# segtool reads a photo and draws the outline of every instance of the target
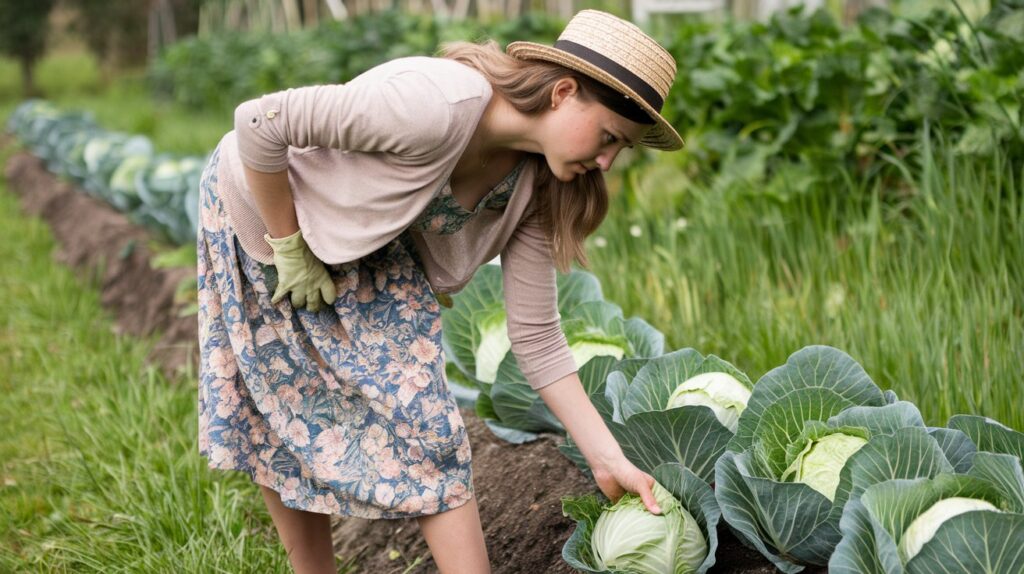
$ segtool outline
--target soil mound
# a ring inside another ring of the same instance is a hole
[[[100,286],[103,304],[114,313],[119,332],[140,336],[156,335],[161,337],[150,358],[173,380],[182,372],[195,373],[198,360],[196,315],[179,317],[183,303],[174,303],[174,292],[181,281],[195,273],[193,268],[155,269],[150,266],[149,233],[103,202],[54,177],[36,157],[22,152],[9,160],[5,172],[10,188],[20,196],[24,211],[48,222],[59,245],[54,259],[75,269],[79,276]],[[474,485],[493,571],[500,574],[533,574],[574,572],[561,558],[561,549],[576,524],[562,515],[560,498],[598,490],[557,448],[561,438],[550,434],[530,444],[513,445],[497,439],[472,411],[463,411],[473,452]],[[415,520],[369,520],[337,517],[334,522],[335,548],[343,558],[356,558],[360,572],[371,574],[426,573],[437,572]],[[768,574],[775,568],[755,551],[740,544],[724,525],[719,528],[720,541],[714,573]],[[804,570],[810,574],[824,573],[823,568]]]

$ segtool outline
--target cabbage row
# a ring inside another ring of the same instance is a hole
[[[49,170],[76,183],[89,194],[103,199],[138,223],[160,234],[173,243],[182,244],[194,241],[197,229],[199,180],[206,160],[201,157],[181,157],[157,153],[149,139],[143,136],[107,131],[97,126],[90,116],[75,112],[62,112],[50,103],[39,100],[30,100],[20,104],[9,119],[7,127],[44,162]]]
[[[705,572],[714,565],[720,522],[785,573],[796,573],[811,565],[828,567],[830,572],[879,574],[939,572],[1024,573],[1024,435],[984,417],[957,415],[944,427],[927,427],[917,406],[879,388],[856,361],[841,350],[825,346],[807,346],[754,382],[729,362],[688,348],[665,352],[663,336],[640,318],[625,319],[620,308],[602,299],[599,283],[591,274],[577,270],[559,277],[559,312],[586,393],[631,462],[656,478],[655,494],[662,513],[651,515],[637,497],[629,494],[613,504],[592,494],[563,498],[563,512],[578,524],[562,551],[566,562],[584,572]],[[443,313],[444,346],[452,385],[465,397],[475,395],[477,413],[497,436],[514,443],[534,439],[540,431],[564,435],[560,450],[586,473],[590,468],[564,429],[518,370],[508,342],[500,269],[486,265]]]

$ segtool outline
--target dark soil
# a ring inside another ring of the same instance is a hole
[[[182,303],[174,303],[174,292],[180,281],[195,274],[193,268],[153,269],[150,265],[149,234],[112,208],[47,172],[41,162],[27,153],[13,156],[4,170],[11,189],[20,196],[24,210],[49,222],[59,246],[54,255],[57,261],[68,265],[87,281],[97,281],[102,293],[102,303],[116,315],[118,332],[137,336],[152,335],[161,337],[149,359],[173,379],[181,373],[196,373],[197,356],[197,316],[178,317]],[[550,435],[530,444],[513,445],[495,438],[473,412],[463,411],[473,451],[474,484],[493,572],[504,574],[568,573],[573,571],[560,557],[562,547],[573,531],[575,524],[562,515],[560,497],[598,491],[594,485],[556,449],[560,438]],[[355,558],[361,572],[376,574],[437,572],[415,520],[368,520],[338,517],[335,521],[334,534],[337,553],[347,559]],[[741,545],[724,526],[720,526],[717,562],[712,573],[768,574],[775,571],[770,562],[753,550]],[[822,574],[826,568],[805,569],[805,573]]]

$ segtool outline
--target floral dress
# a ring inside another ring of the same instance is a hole
[[[277,285],[275,267],[257,262],[244,252],[234,234],[217,191],[218,149],[213,152],[201,179],[199,231],[197,235],[200,362],[198,398],[199,448],[211,468],[246,472],[254,482],[279,492],[284,506],[312,512],[372,518],[404,518],[439,513],[463,505],[473,497],[471,452],[463,419],[447,385],[441,341],[441,311],[406,233],[358,261],[326,266],[338,291],[333,304],[317,312],[292,307],[287,296],[275,306],[269,301]],[[503,209],[522,169],[522,162],[470,212],[456,203],[447,184],[413,225],[416,230],[427,233],[453,233],[483,209]]]

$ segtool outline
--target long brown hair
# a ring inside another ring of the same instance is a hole
[[[585,238],[595,231],[606,216],[608,208],[608,195],[603,173],[596,169],[577,176],[570,182],[562,182],[555,177],[543,156],[535,154],[528,160],[535,164],[536,177],[534,199],[541,223],[547,233],[555,265],[561,272],[568,272],[574,259],[584,268],[589,267],[584,244]],[[548,108],[553,87],[560,78],[571,77],[578,81],[580,98],[586,101],[621,100],[621,96],[611,88],[578,72],[554,63],[536,60],[521,60],[506,54],[494,40],[488,40],[479,44],[467,42],[452,42],[441,45],[440,55],[460,62],[477,70],[521,113],[533,116],[543,114]]]

